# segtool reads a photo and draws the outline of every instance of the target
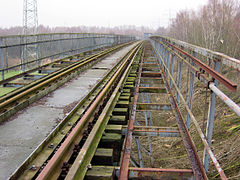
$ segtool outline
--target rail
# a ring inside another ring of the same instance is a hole
[[[78,62],[77,62],[50,74],[20,88],[16,89],[16,90],[5,95],[0,98],[0,122],[4,121],[14,114],[19,110],[24,108],[33,102],[50,92],[54,90],[65,82],[78,74],[86,68],[94,64],[107,55],[129,44],[130,43],[125,43],[105,50],[94,55],[92,55]]]
[[[109,114],[113,105],[116,101],[120,89],[129,72],[131,66],[136,53],[139,51],[141,43],[137,45],[117,63],[117,64],[93,89],[64,119],[50,134],[29,157],[22,165],[12,176],[10,179],[20,179],[25,178],[36,179],[59,178],[74,179],[78,178],[82,179],[88,169],[91,160],[96,150],[98,144],[105,131],[109,118]],[[29,171],[29,167],[36,167]],[[71,164],[71,168],[69,168],[69,163]],[[61,133],[58,132],[65,132]]]

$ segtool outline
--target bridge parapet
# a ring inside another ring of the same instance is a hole
[[[84,33],[52,33],[48,34],[36,34],[24,36],[25,35],[0,36],[0,70],[2,75],[2,79],[4,79],[4,73],[10,70],[20,70],[24,71],[31,68],[42,65],[46,61],[52,60],[59,58],[61,58],[75,54],[78,54],[83,52],[90,51],[119,44],[135,40],[134,36],[107,34]]]

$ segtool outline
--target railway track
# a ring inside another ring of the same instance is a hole
[[[69,162],[73,161],[73,158],[83,145],[90,141],[87,138],[92,128],[94,129],[99,122],[98,120],[99,114],[101,118],[101,113],[106,111],[104,106],[110,104],[109,99],[115,100],[116,96],[111,93],[117,93],[121,85],[118,81],[123,81],[127,73],[126,68],[130,69],[131,65],[133,56],[136,56],[136,52],[140,46],[139,44],[132,52],[125,57],[109,72],[105,78],[98,83],[98,84],[76,107],[53,131],[39,146],[29,158],[25,162],[15,173],[11,178],[12,179],[24,178],[28,179],[42,177],[47,170],[47,174],[43,176],[49,177],[50,176],[57,178],[64,176],[65,172],[63,171],[62,162],[66,167]],[[101,130],[105,126],[101,123],[105,123],[108,118],[104,117],[104,121],[100,123]],[[55,164],[49,169],[51,163]],[[129,92],[124,90],[125,93],[130,94]],[[89,137],[98,137],[96,136],[91,136],[91,133]],[[98,132],[99,136],[102,133]],[[56,156],[60,157],[62,158],[56,158]],[[130,97],[129,95],[126,97]],[[39,158],[41,159],[39,162]],[[54,171],[54,175],[52,174]],[[54,160],[59,159],[56,161]]]
[[[159,179],[208,179],[201,162],[194,144],[188,131],[182,115],[179,109],[178,104],[172,92],[171,87],[167,80],[168,75],[154,53],[154,49],[149,42],[139,42],[91,91],[85,98],[78,103],[75,107],[45,139],[16,171],[12,175],[10,179],[107,179],[142,179],[146,178]],[[163,143],[170,142],[177,139],[182,144],[168,149],[166,154],[173,153],[181,148],[185,150],[184,158],[188,157],[188,164],[174,167],[162,162],[159,158],[158,151],[160,147],[163,149]],[[164,120],[165,115],[170,117]]]
[[[30,104],[34,102],[47,94],[51,92],[71,79],[79,74],[79,73],[95,64],[105,57],[127,45],[130,43],[125,44],[119,45],[99,52],[95,52],[95,54],[82,58],[82,54],[77,54],[77,55],[58,60],[48,64],[42,66],[17,75],[7,79],[0,81],[0,85],[5,86],[1,88],[14,86],[18,88],[11,92],[1,97],[0,98],[0,123],[6,120],[18,111],[26,107]],[[92,51],[87,53],[93,53]]]

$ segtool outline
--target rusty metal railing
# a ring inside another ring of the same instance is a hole
[[[218,172],[222,179],[226,179],[226,177],[211,149],[215,116],[216,102],[216,98],[219,97],[231,110],[235,112],[237,116],[240,116],[240,107],[229,97],[223,93],[223,89],[227,89],[232,91],[232,93],[239,93],[237,90],[237,82],[230,80],[221,74],[222,69],[220,68],[231,69],[239,74],[240,66],[240,61],[218,52],[214,52],[210,50],[189,44],[185,42],[162,36],[151,36],[150,38],[156,54],[165,72],[170,85],[174,92],[178,104],[185,108],[181,111],[186,114],[186,127],[190,130],[191,121],[192,121],[204,145],[203,163],[206,173],[208,173],[209,167],[209,159],[210,157]],[[210,94],[210,98],[209,102],[206,101],[205,105],[209,104],[209,108],[205,108],[204,114],[202,116],[207,119],[206,134],[205,136],[203,132],[205,129],[204,125],[200,127],[199,123],[193,112],[193,101],[197,83],[200,83],[205,88],[204,90]],[[198,78],[199,82],[195,82]]]

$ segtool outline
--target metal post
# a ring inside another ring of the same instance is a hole
[[[151,111],[148,111],[148,114],[147,111],[144,111],[145,123],[146,128],[148,125],[148,123],[151,127],[153,125],[152,120],[152,116]],[[148,139],[149,153],[151,161],[152,168],[154,165],[154,159],[152,154],[151,139],[151,138],[148,134]],[[150,97],[149,93],[146,93],[146,100],[145,102],[144,93],[142,93],[142,101],[143,103],[147,102],[145,103],[150,103]],[[145,86],[148,87],[149,87],[149,85]]]
[[[139,137],[135,137],[135,139],[137,147],[139,162],[139,164],[141,168],[144,167],[142,156],[141,152],[140,143]]]
[[[191,111],[192,109],[193,96],[194,90],[194,81],[195,77],[193,72],[191,70],[190,75],[190,85],[188,99],[188,106]],[[187,113],[187,117],[186,124],[188,130],[190,127],[190,123],[191,121],[189,113]],[[196,53],[194,52],[193,51],[193,56],[196,57]],[[194,66],[194,64],[192,61],[192,65]]]
[[[154,160],[152,152],[151,142],[151,138],[149,135],[148,138],[149,151],[151,163],[151,166],[154,167]],[[146,127],[149,123],[150,127],[151,126],[153,125],[152,116],[152,115],[151,111],[148,111],[148,115],[147,119],[149,119],[149,120],[148,124],[146,123]],[[150,96],[148,92],[146,95],[146,102],[149,103],[150,103]]]
[[[175,56],[173,53],[172,55],[171,58],[172,56],[171,61],[171,76],[173,77],[174,70],[174,66]],[[172,80],[170,77],[170,86],[172,89]]]
[[[34,39],[37,39],[36,50],[36,57],[38,60],[38,67],[42,66],[41,65],[41,60],[39,60],[40,56],[40,47],[39,43],[38,43],[40,39],[39,40],[40,36],[41,35],[37,35],[37,38]]]
[[[21,69],[24,73],[25,71],[25,58],[26,60],[25,54],[25,50],[27,45],[22,45],[21,48],[21,52],[22,50],[21,55],[21,65],[22,63]],[[26,38],[28,37],[24,35],[24,36],[21,37],[21,42],[22,44],[27,42]]]
[[[206,138],[209,145],[210,147],[212,143],[212,138],[214,125],[214,121],[216,102],[216,94],[213,92],[211,92],[210,103],[209,105],[208,118],[206,132]],[[204,149],[203,163],[206,173],[208,173],[209,167],[209,156],[206,149]],[[214,69],[218,72],[219,72],[220,64],[220,62],[218,61],[214,61]],[[216,87],[218,86],[218,82],[216,79],[214,82]]]
[[[53,41],[49,42],[50,44],[50,50],[49,50],[51,53],[52,55],[52,48],[55,46],[51,45],[55,42]],[[55,39],[54,38],[52,33],[50,36],[51,40]],[[53,58],[55,57],[51,56],[51,62],[53,62]]]
[[[1,61],[0,62],[1,62],[2,76],[2,80],[4,80],[4,60],[3,51],[1,47],[0,50],[0,57]],[[2,38],[0,38],[0,47],[2,44]]]
[[[167,54],[167,67],[169,71],[170,64],[171,54],[166,48]],[[166,71],[167,80],[169,78],[168,71]]]
[[[71,51],[69,51],[70,55],[73,55],[74,53],[74,49],[73,36],[75,35],[71,34]]]
[[[178,80],[177,85],[179,90],[181,90],[181,84],[182,70],[182,62],[179,61],[178,64]],[[180,99],[178,91],[177,93],[177,97],[176,95],[177,102],[179,105]]]
[[[60,43],[59,41],[60,45],[59,49],[60,53],[59,51],[60,55],[60,58],[63,58],[63,40],[60,40]],[[64,35],[60,35],[60,37],[60,39],[63,39],[63,37],[61,37],[62,36]]]

